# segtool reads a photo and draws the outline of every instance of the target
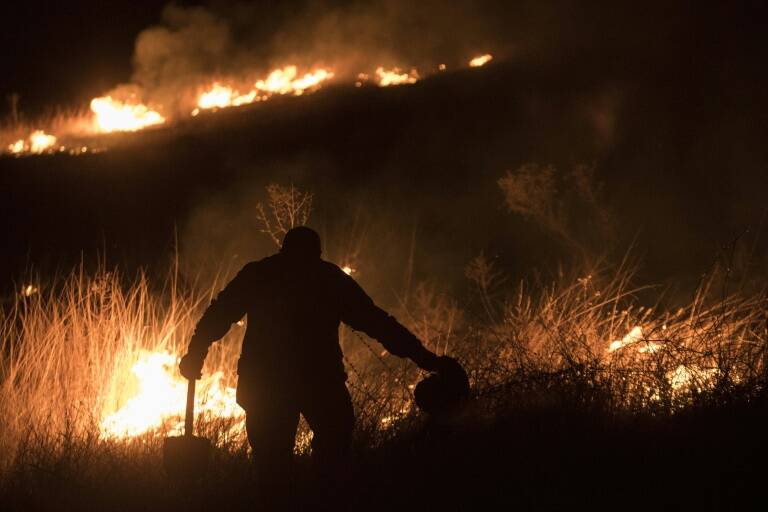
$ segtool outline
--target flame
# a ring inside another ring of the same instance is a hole
[[[475,57],[469,61],[469,67],[480,67],[491,61],[494,57],[490,54],[484,54],[479,56]]]
[[[386,70],[382,67],[378,67],[375,72],[377,77],[377,82],[379,86],[384,87],[393,85],[410,84],[417,82],[419,80],[419,76],[417,70],[413,69],[409,72],[402,73],[398,67]]]
[[[348,275],[351,275],[356,272],[356,269],[348,265],[346,265],[342,267],[342,271]]]
[[[100,424],[102,434],[107,437],[134,437],[166,426],[170,435],[180,435],[183,431],[183,419],[186,401],[187,383],[177,372],[178,357],[168,352],[154,352],[142,351],[131,370],[138,382],[138,393],[127,401],[119,410],[104,417]],[[218,372],[205,376],[199,381],[195,401],[197,415],[201,414],[208,417],[231,418],[235,421],[233,428],[233,434],[244,429],[244,412],[237,404],[235,398],[235,389],[223,385],[223,372]]]
[[[297,65],[289,65],[271,71],[267,76],[243,88],[219,81],[209,82],[208,86],[200,89],[195,106],[190,112],[191,116],[197,116],[201,111],[244,105],[268,99],[274,95],[288,95],[299,96],[317,89],[335,76],[332,70],[319,67],[300,76]],[[89,132],[107,133],[123,131],[135,131],[166,123],[167,119],[162,114],[162,105],[157,110],[137,100],[141,93],[134,92],[121,99],[119,92],[91,99],[90,106],[94,119],[87,119],[87,127],[77,126],[65,132],[63,136],[73,133]],[[58,151],[76,155],[104,149],[81,146],[71,147],[64,145],[57,146],[57,136],[37,130],[26,139],[19,139],[5,146],[5,152],[12,154],[39,153]],[[353,85],[360,87],[371,79],[381,87],[416,83],[421,77],[417,70],[403,71],[397,67],[387,69],[379,65],[372,76],[365,73],[360,73]],[[494,58],[491,54],[484,54],[469,60],[469,67],[480,67]],[[438,71],[446,71],[446,65],[442,63],[437,66]],[[130,87],[135,91],[141,89],[134,85]],[[188,84],[194,88],[197,84]],[[71,124],[76,125],[74,118]]]
[[[303,77],[297,78],[297,66],[289,66],[274,71],[264,80],[256,81],[255,88],[269,94],[292,94],[297,96],[303,94],[306,90],[311,89],[317,86],[322,82],[333,77],[333,73],[324,69],[320,69],[313,72],[305,74]]]
[[[90,107],[96,117],[95,122],[98,129],[103,132],[128,131],[136,131],[154,125],[162,124],[166,121],[162,115],[143,104],[126,102],[114,99],[110,96],[94,98],[91,102]]]
[[[326,69],[318,69],[298,77],[298,68],[292,65],[272,71],[265,79],[261,79],[255,82],[250,90],[244,93],[240,92],[233,87],[219,82],[214,82],[211,87],[200,94],[197,103],[197,107],[192,112],[193,117],[202,110],[244,105],[267,99],[273,95],[291,95],[298,96],[318,88],[324,82],[332,78],[334,73]]]
[[[636,326],[631,329],[631,331],[620,340],[616,340],[611,343],[608,349],[609,353],[616,351],[643,339],[643,332],[641,326]]]
[[[27,284],[29,285],[24,286],[21,291],[21,295],[25,297],[30,297],[35,294],[38,293],[39,289],[35,286],[31,284]]]
[[[247,94],[242,95],[231,87],[223,85],[215,81],[210,90],[202,93],[198,100],[198,107],[201,109],[222,108],[230,106],[236,106],[251,103],[256,99],[257,91],[252,91]]]
[[[665,377],[671,388],[675,393],[685,392],[692,387],[701,388],[711,386],[717,377],[719,371],[715,368],[702,368],[696,365],[679,365],[673,370],[666,373]],[[664,348],[663,344],[647,340],[641,326],[635,326],[620,340],[614,340],[606,352],[611,353],[631,345],[638,344],[637,352],[641,354],[655,354]],[[660,393],[657,391],[652,394],[652,399],[660,400]],[[667,331],[667,324],[661,326],[662,331]]]
[[[52,148],[56,143],[57,138],[55,136],[47,134],[41,130],[36,130],[30,137],[30,151],[33,153],[42,153]]]
[[[12,153],[13,154],[19,154],[23,152],[24,152],[25,146],[25,141],[22,139],[20,139],[15,142],[11,144],[9,144],[7,148],[8,152]]]
[[[46,133],[42,130],[36,130],[26,139],[20,139],[13,143],[7,146],[7,151],[12,154],[32,153],[39,154],[54,151],[57,140],[55,136]]]
[[[674,371],[667,373],[667,378],[673,390],[678,391],[687,389],[691,387],[707,387],[712,385],[718,374],[718,370],[714,368],[704,369],[695,365],[687,366],[680,365]]]

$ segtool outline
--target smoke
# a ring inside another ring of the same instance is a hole
[[[163,12],[164,25],[147,29],[139,34],[135,47],[133,80],[147,91],[147,101],[166,104],[180,92],[187,90],[190,84],[197,83],[215,71],[220,64],[225,61],[232,45],[228,24],[203,8],[186,8],[170,5]]]
[[[151,104],[163,105],[167,113],[176,114],[179,107],[193,101],[194,90],[190,88],[191,84],[196,85],[216,72],[227,60],[232,48],[232,41],[228,23],[202,7],[180,7],[172,4],[164,8],[162,16],[163,24],[143,30],[137,38],[135,48],[133,81],[144,90],[145,101]]]
[[[142,89],[145,101],[169,117],[188,114],[200,90],[218,78],[245,85],[265,76],[270,70],[288,65],[296,65],[302,70],[317,66],[330,67],[339,79],[349,79],[362,72],[371,73],[379,66],[408,69],[417,68],[428,73],[436,71],[439,64],[446,64],[449,69],[463,67],[472,56],[486,52],[511,56],[519,45],[506,29],[502,30],[490,7],[497,2],[408,2],[401,0],[379,0],[372,2],[289,1],[277,4],[216,2],[207,7],[187,7],[171,4],[163,8],[160,25],[147,28],[138,35],[135,45],[132,82]]]

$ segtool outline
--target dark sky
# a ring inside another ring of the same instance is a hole
[[[128,81],[131,71],[131,57],[136,36],[142,29],[159,22],[161,10],[168,0],[116,1],[87,0],[75,2],[5,2],[2,8],[3,26],[0,32],[0,44],[3,49],[4,71],[0,77],[0,92],[5,103],[7,94],[15,92],[21,95],[21,106],[33,109],[49,106],[83,102],[121,82]],[[4,103],[2,111],[7,111]]]
[[[484,17],[495,25],[493,37],[533,40],[548,51],[603,54],[641,66],[666,60],[671,69],[684,61],[697,61],[705,68],[712,62],[726,73],[732,65],[759,71],[764,65],[760,48],[765,40],[766,1],[719,2],[644,2],[631,5],[613,2],[532,1],[477,0],[462,7],[473,11],[461,19]],[[168,0],[108,1],[87,0],[76,2],[7,2],[3,4],[0,44],[3,49],[4,70],[0,77],[0,117],[7,112],[7,96],[14,92],[20,94],[22,111],[34,115],[54,106],[85,105],[89,99],[131,78],[131,57],[136,37],[141,30],[161,22],[161,13]],[[283,21],[301,12],[321,13],[324,8],[359,5],[346,0],[260,0],[254,3],[263,14],[258,21],[260,31],[277,30]],[[447,6],[455,7],[456,3],[433,0],[413,3],[405,0],[378,0],[397,9],[448,11]],[[227,0],[210,0],[206,2],[176,1],[178,5],[204,5],[221,12],[246,3]],[[466,37],[459,27],[454,27],[444,37],[448,42]]]

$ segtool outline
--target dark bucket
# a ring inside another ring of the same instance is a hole
[[[209,466],[212,452],[212,448],[209,439],[188,435],[166,438],[163,447],[163,460],[166,473],[170,479],[180,481],[192,481],[200,479],[204,474]]]

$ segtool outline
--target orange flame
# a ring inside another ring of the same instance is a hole
[[[377,82],[379,86],[384,87],[393,85],[410,84],[417,82],[419,79],[419,75],[416,69],[413,69],[409,72],[403,72],[398,68],[393,68],[389,70],[386,70],[382,67],[378,67],[375,71],[377,78]]]
[[[182,434],[183,428],[183,418],[186,400],[187,382],[177,374],[178,357],[168,352],[152,352],[142,351],[131,370],[138,382],[139,392],[129,399],[115,412],[104,417],[100,424],[102,434],[106,437],[134,437],[166,426],[172,435]],[[230,433],[235,434],[244,429],[244,412],[237,404],[235,398],[235,389],[224,385],[222,372],[217,372],[211,375],[206,375],[199,381],[195,401],[196,413],[209,418],[230,418],[235,421]]]
[[[484,54],[479,56],[475,57],[469,61],[469,67],[480,67],[491,61],[494,57],[490,54]]]
[[[268,99],[271,95],[291,95],[298,96],[321,87],[322,83],[334,77],[334,73],[326,69],[320,69],[298,76],[298,69],[295,65],[274,70],[264,79],[257,80],[248,92],[242,93],[231,86],[216,82],[207,90],[199,95],[196,108],[191,115],[197,115],[202,110],[244,105]]]
[[[114,99],[110,96],[105,96],[92,99],[90,106],[96,117],[95,122],[98,130],[103,132],[128,131],[136,131],[154,125],[162,124],[166,121],[162,115],[141,103],[130,103]]]
[[[215,81],[210,90],[203,92],[200,96],[197,103],[199,108],[203,109],[222,108],[232,106],[236,106],[251,103],[256,99],[256,91],[252,91],[247,94],[242,95],[231,87],[223,85]]]
[[[268,99],[274,95],[289,95],[298,96],[317,89],[335,76],[331,69],[317,68],[300,76],[296,65],[290,65],[274,70],[243,90],[231,84],[215,81],[198,95],[195,108],[190,112],[193,117],[202,111],[244,105]],[[157,110],[137,100],[139,93],[134,92],[123,98],[119,92],[92,99],[89,106],[95,118],[86,120],[87,126],[81,126],[73,120],[72,125],[63,135],[93,132],[106,133],[125,131],[136,131],[166,123],[167,119]],[[57,151],[79,154],[90,152],[92,148],[84,147],[56,146],[58,142],[57,136],[37,130],[26,139],[19,139],[5,146],[4,151],[11,154],[42,153]],[[359,74],[355,85],[359,87],[370,80],[382,87],[416,83],[421,78],[417,70],[403,71],[397,67],[386,69],[379,65],[372,76],[364,73]],[[469,66],[474,67],[482,66],[494,58],[491,54],[484,54],[469,60]],[[446,71],[446,64],[438,64],[438,71]],[[135,90],[139,86],[129,86]]]
[[[7,151],[12,154],[34,153],[39,154],[54,151],[57,137],[46,133],[42,130],[36,130],[26,139],[20,139],[7,146]]]
[[[13,154],[20,154],[24,152],[25,148],[25,143],[24,139],[20,139],[15,142],[8,145],[7,147],[7,151]]]

